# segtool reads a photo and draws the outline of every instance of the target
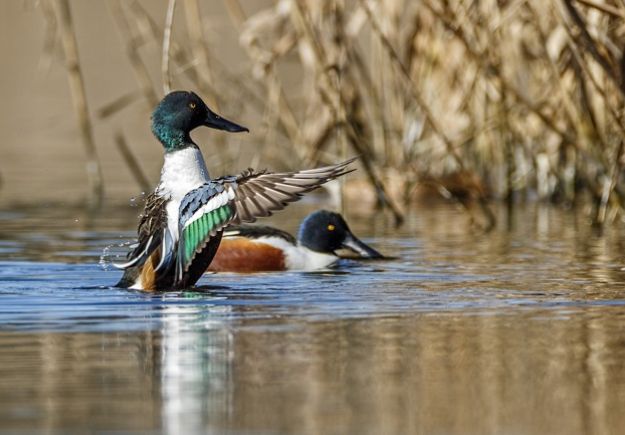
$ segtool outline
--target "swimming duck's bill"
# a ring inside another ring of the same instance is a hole
[[[205,126],[216,129],[231,132],[249,132],[249,129],[226,119],[207,109],[207,114],[204,123]]]
[[[352,251],[359,255],[362,258],[375,259],[379,259],[386,258],[380,253],[360,240],[350,232],[346,236],[342,243],[342,247]]]

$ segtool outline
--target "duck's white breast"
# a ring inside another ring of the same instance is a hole
[[[311,271],[326,268],[338,260],[335,255],[316,252],[299,245],[295,245],[285,239],[278,237],[260,237],[251,241],[268,244],[282,250],[285,255],[285,264],[288,270],[301,271]]]
[[[166,206],[168,219],[168,227],[174,239],[177,240],[178,236],[178,228],[179,208],[182,200],[187,193],[210,180],[208,171],[202,155],[200,151],[197,147],[189,147],[184,149],[168,153],[166,153],[157,192],[160,196],[169,197],[170,200]]]

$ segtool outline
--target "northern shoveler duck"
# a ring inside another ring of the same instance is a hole
[[[354,159],[336,165],[296,172],[280,173],[256,172],[250,169],[239,175],[211,179],[201,152],[190,136],[191,131],[201,125],[230,132],[241,132],[249,130],[212,112],[194,92],[176,91],[166,95],[152,114],[152,131],[164,147],[165,155],[159,183],[154,192],[147,196],[145,207],[138,229],[138,242],[124,264],[115,264],[125,271],[117,286],[148,290],[183,289],[194,285],[210,264],[221,241],[223,230],[227,225],[253,221],[258,217],[267,216],[322,184],[350,171],[347,167]]]
[[[267,226],[246,225],[227,227],[224,236],[215,257],[209,266],[209,271],[251,272],[293,270],[307,271],[326,268],[336,262],[339,258],[335,252],[341,249],[349,249],[363,258],[384,258],[384,256],[357,238],[350,230],[346,222],[340,214],[324,210],[319,210],[307,216],[300,225],[297,239],[287,232]]]

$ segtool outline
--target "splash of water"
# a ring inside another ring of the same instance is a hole
[[[126,261],[126,256],[129,250],[134,248],[136,245],[136,241],[124,241],[124,242],[108,245],[103,250],[98,263],[103,271],[109,271],[114,263],[122,263]],[[132,207],[137,207],[140,201],[144,200],[146,195],[143,191],[137,196],[130,197],[129,204]],[[141,214],[137,217],[141,218]]]
[[[136,241],[123,241],[125,242],[111,244],[106,246],[103,250],[98,263],[102,270],[106,271],[110,270],[112,265],[115,263],[121,263],[125,261],[128,251],[136,246]]]

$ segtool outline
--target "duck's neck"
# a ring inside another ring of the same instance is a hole
[[[190,146],[194,145],[189,133],[177,128],[175,128],[171,125],[165,122],[158,122],[154,121],[152,124],[152,131],[155,136],[162,144],[166,152],[172,152],[186,148]]]
[[[157,190],[160,195],[168,195],[173,201],[179,201],[190,191],[209,181],[210,177],[203,157],[198,147],[194,144],[190,144],[183,148],[165,153],[164,162],[161,173],[160,182]]]

